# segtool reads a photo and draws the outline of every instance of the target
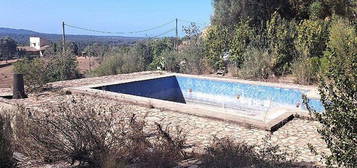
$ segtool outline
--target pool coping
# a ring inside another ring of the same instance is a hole
[[[199,106],[191,104],[185,104],[150,98],[126,94],[118,93],[96,89],[93,88],[113,85],[141,81],[174,76],[192,77],[195,78],[234,82],[258,85],[275,87],[291,89],[301,89],[301,87],[297,88],[295,87],[283,86],[276,84],[261,82],[249,81],[230,79],[225,79],[209,77],[181,74],[171,73],[166,74],[152,76],[138,77],[112,82],[102,82],[104,83],[75,87],[66,88],[64,89],[76,94],[82,94],[95,97],[108,99],[147,107],[160,109],[183,113],[202,117],[215,119],[234,122],[247,127],[253,127],[270,131],[274,130],[287,120],[296,114],[300,115],[306,113],[302,110],[293,109],[287,108],[283,108],[284,112],[276,117],[268,121],[261,120],[251,116],[235,114],[232,113],[203,108]],[[304,90],[310,90],[309,88]]]

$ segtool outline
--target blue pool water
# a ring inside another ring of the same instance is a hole
[[[204,79],[191,77],[175,76],[171,76],[169,77],[165,77],[147,80],[137,81],[114,85],[110,85],[97,88],[98,89],[114,92],[139,96],[170,101],[182,103],[191,103],[204,104],[226,108],[233,109],[237,109],[249,111],[266,111],[271,108],[281,107],[285,107],[302,109],[306,109],[302,104],[302,95],[308,92],[304,90],[291,89],[259,85],[245,84],[244,83]],[[310,99],[310,106],[317,111],[322,112],[324,109],[320,101],[316,99]]]

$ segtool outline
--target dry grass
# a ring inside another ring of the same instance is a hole
[[[188,147],[185,134],[178,128],[162,128],[161,124],[156,124],[156,129],[149,132],[145,131],[146,122],[129,112],[122,110],[121,105],[116,105],[104,103],[96,104],[82,97],[78,98],[73,97],[68,101],[59,102],[59,105],[51,108],[46,112],[36,115],[28,115],[30,112],[20,108],[21,115],[17,116],[16,123],[15,132],[17,140],[17,149],[33,159],[40,159],[46,162],[52,162],[64,160],[72,164],[79,162],[80,166],[91,167],[118,167],[118,165],[135,165],[138,167],[171,167],[189,156],[184,150]]]
[[[210,146],[206,147],[204,154],[201,157],[202,162],[201,167],[208,168],[219,168],[223,167],[228,168],[245,167],[274,168],[288,168],[293,167],[294,156],[290,155],[287,153],[279,149],[279,146],[272,145],[269,141],[269,137],[264,138],[264,145],[258,149],[256,146],[250,146],[243,142],[235,142],[229,138],[215,138]]]
[[[7,168],[15,167],[15,161],[13,158],[13,146],[12,141],[13,143],[12,131],[10,122],[10,118],[8,115],[4,115],[0,113],[0,167],[9,167]]]

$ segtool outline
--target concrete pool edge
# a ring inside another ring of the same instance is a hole
[[[221,111],[217,111],[206,109],[201,108],[193,105],[188,104],[184,104],[173,102],[156,99],[147,98],[138,96],[128,95],[99,90],[90,89],[86,90],[75,88],[69,88],[65,90],[67,90],[74,94],[83,95],[112,100],[130,104],[137,105],[145,107],[154,108],[187,114],[206,118],[215,119],[226,121],[233,122],[246,127],[252,127],[256,128],[270,131],[275,129],[279,125],[294,115],[294,112],[287,112],[275,118],[268,122],[240,115],[233,114],[229,113],[222,113]]]
[[[117,93],[95,89],[94,88],[112,85],[155,79],[176,76],[192,77],[196,78],[214,80],[234,82],[242,83],[242,80],[228,79],[223,79],[210,77],[206,77],[182,74],[170,73],[164,73],[166,74],[154,75],[155,76],[138,77],[112,82],[105,82],[98,84],[82,86],[80,87],[66,88],[66,90],[70,91],[75,94],[82,94],[100,98],[109,99],[121,102],[143,106],[147,107],[160,109],[192,115],[208,118],[216,119],[233,122],[237,123],[244,126],[257,128],[271,131],[295,115],[306,116],[307,112],[301,111],[303,110],[285,109],[283,111],[279,108],[281,114],[277,115],[269,120],[263,120],[250,116],[248,116],[223,112],[220,110],[216,110],[201,108],[196,105],[179,103],[156,99],[144,97],[125,94]],[[295,89],[297,88],[301,90],[301,87],[298,86],[294,87],[285,86],[280,84],[267,84],[263,82],[245,81],[244,83],[251,84],[284,88]],[[306,87],[305,90],[307,90],[306,88],[312,88],[310,87]]]
[[[206,76],[193,75],[176,73],[163,72],[161,75],[157,74],[153,76],[139,77],[112,82],[107,82],[99,84],[89,85],[83,86],[77,88],[88,88],[88,87],[92,88],[110,85],[114,85],[119,84],[132,82],[139,81],[149,80],[158,78],[162,78],[174,76],[178,76],[185,77],[203,79],[218,81],[231,82],[245,84],[274,87],[279,88],[292,89],[307,91],[306,96],[310,99],[320,99],[320,94],[319,96],[318,90],[316,86],[310,86],[294,84],[278,83],[269,82],[257,81],[245,80],[241,79],[223,78],[214,77]]]

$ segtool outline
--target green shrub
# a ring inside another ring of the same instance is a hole
[[[33,91],[37,91],[42,89],[49,81],[47,74],[45,73],[47,70],[47,64],[44,59],[40,58],[36,58],[32,60],[26,59],[25,59],[17,61],[14,65],[14,72],[24,74],[25,85],[27,86],[28,91],[32,92]]]
[[[7,116],[3,116],[1,113],[0,116],[0,166],[1,168],[6,167],[6,168],[15,167],[15,161],[13,157],[13,145],[12,141],[13,141],[11,124],[10,123],[10,118]]]
[[[52,82],[66,80],[75,79],[80,77],[79,72],[77,68],[77,62],[75,57],[71,55],[54,55],[47,58],[37,58],[30,60],[31,59],[26,59],[18,61],[14,64],[14,72],[24,74],[25,84],[30,92],[35,91],[40,91],[47,83]]]
[[[321,99],[325,109],[325,113],[318,113],[310,109],[322,126],[318,131],[326,143],[332,154],[326,156],[328,166],[349,167],[357,167],[357,99],[356,95],[357,91],[357,37],[355,27],[352,26],[346,21],[335,17],[330,30],[329,40],[325,54],[329,64],[319,83],[319,88]]]
[[[45,74],[47,75],[48,82],[52,82],[59,81],[74,79],[81,77],[77,68],[77,64],[78,64],[75,57],[70,55],[67,55],[63,57],[58,55],[57,56],[49,58],[47,65]]]
[[[253,47],[249,47],[243,55],[246,60],[239,71],[239,76],[243,78],[250,79],[266,79],[270,76],[273,75],[272,66],[272,59],[267,50]]]
[[[328,27],[329,23],[324,21],[318,20],[305,20],[301,22],[296,26],[297,34],[297,35],[295,39],[294,44],[298,54],[299,54],[299,57],[304,59],[312,57],[316,57],[320,58],[323,57],[323,52],[325,51],[328,38]]]
[[[309,7],[309,18],[312,19],[321,19],[325,18],[327,13],[323,3],[319,1],[316,1],[312,3]]]
[[[178,53],[179,52],[173,51],[164,51],[161,56],[163,60],[162,63],[163,63],[162,67],[164,67],[163,70],[171,72],[180,72],[180,61],[181,59]]]
[[[245,58],[243,55],[250,42],[251,42],[255,35],[254,28],[249,26],[249,22],[248,20],[246,21],[242,21],[238,24],[237,25],[235,29],[234,35],[230,43],[229,49],[230,57],[230,61],[236,65],[237,67],[241,67],[245,60]]]
[[[205,56],[204,54],[204,50],[202,42],[199,40],[194,40],[190,39],[192,40],[186,41],[187,45],[183,47],[180,51],[168,51],[164,52],[161,56],[164,61],[163,60],[164,66],[164,70],[173,72],[177,72],[189,74],[201,74],[205,72],[206,71],[205,66],[203,61]]]
[[[164,38],[162,39],[158,39],[150,40],[146,43],[148,43],[148,47],[150,50],[150,54],[152,58],[152,61],[149,62],[149,68],[153,70],[159,69],[163,69],[164,67],[164,61],[162,55],[162,54],[166,52],[173,51],[175,47],[174,46],[174,40],[169,38]]]
[[[104,58],[103,62],[96,69],[91,72],[95,76],[116,75],[114,74],[129,73],[143,71],[147,69],[146,65],[149,65],[145,62],[147,61],[144,56],[145,55],[147,54],[146,51],[141,48],[137,47],[130,47],[132,48],[124,49],[120,49],[122,48],[115,49],[107,54]]]
[[[248,167],[271,168],[275,168],[279,167],[284,168],[293,167],[292,161],[295,159],[287,159],[292,156],[280,150],[278,146],[272,145],[269,141],[269,137],[265,137],[263,146],[258,151],[255,146],[250,146],[245,143],[241,143],[235,142],[228,138],[215,138],[212,144],[206,147],[205,151],[201,158],[202,164],[199,166],[206,168],[219,168],[223,167],[225,168]]]
[[[181,51],[180,50],[178,54],[181,61],[180,64],[180,71],[181,73],[194,74],[201,74],[207,71],[204,64],[205,53],[203,43],[200,39],[196,39],[198,40],[191,40],[190,44],[185,48]]]
[[[317,82],[319,78],[320,66],[320,59],[316,57],[312,58],[308,58],[304,60],[297,60],[293,65],[293,74],[295,78],[296,76],[295,82],[299,84],[313,84]]]
[[[281,17],[278,13],[274,13],[270,21],[267,22],[267,27],[266,29],[267,33],[267,37],[269,41],[269,53],[272,58],[272,69],[275,75],[282,75],[290,72],[290,68],[293,61],[295,57],[295,50],[293,40],[295,37],[295,22],[290,22]]]
[[[208,55],[206,57],[211,67],[215,70],[223,69],[225,65],[224,63],[223,56],[227,51],[228,53],[229,39],[230,39],[227,28],[222,26],[215,26],[215,25],[209,27],[204,36],[204,43],[206,51],[204,52]]]

